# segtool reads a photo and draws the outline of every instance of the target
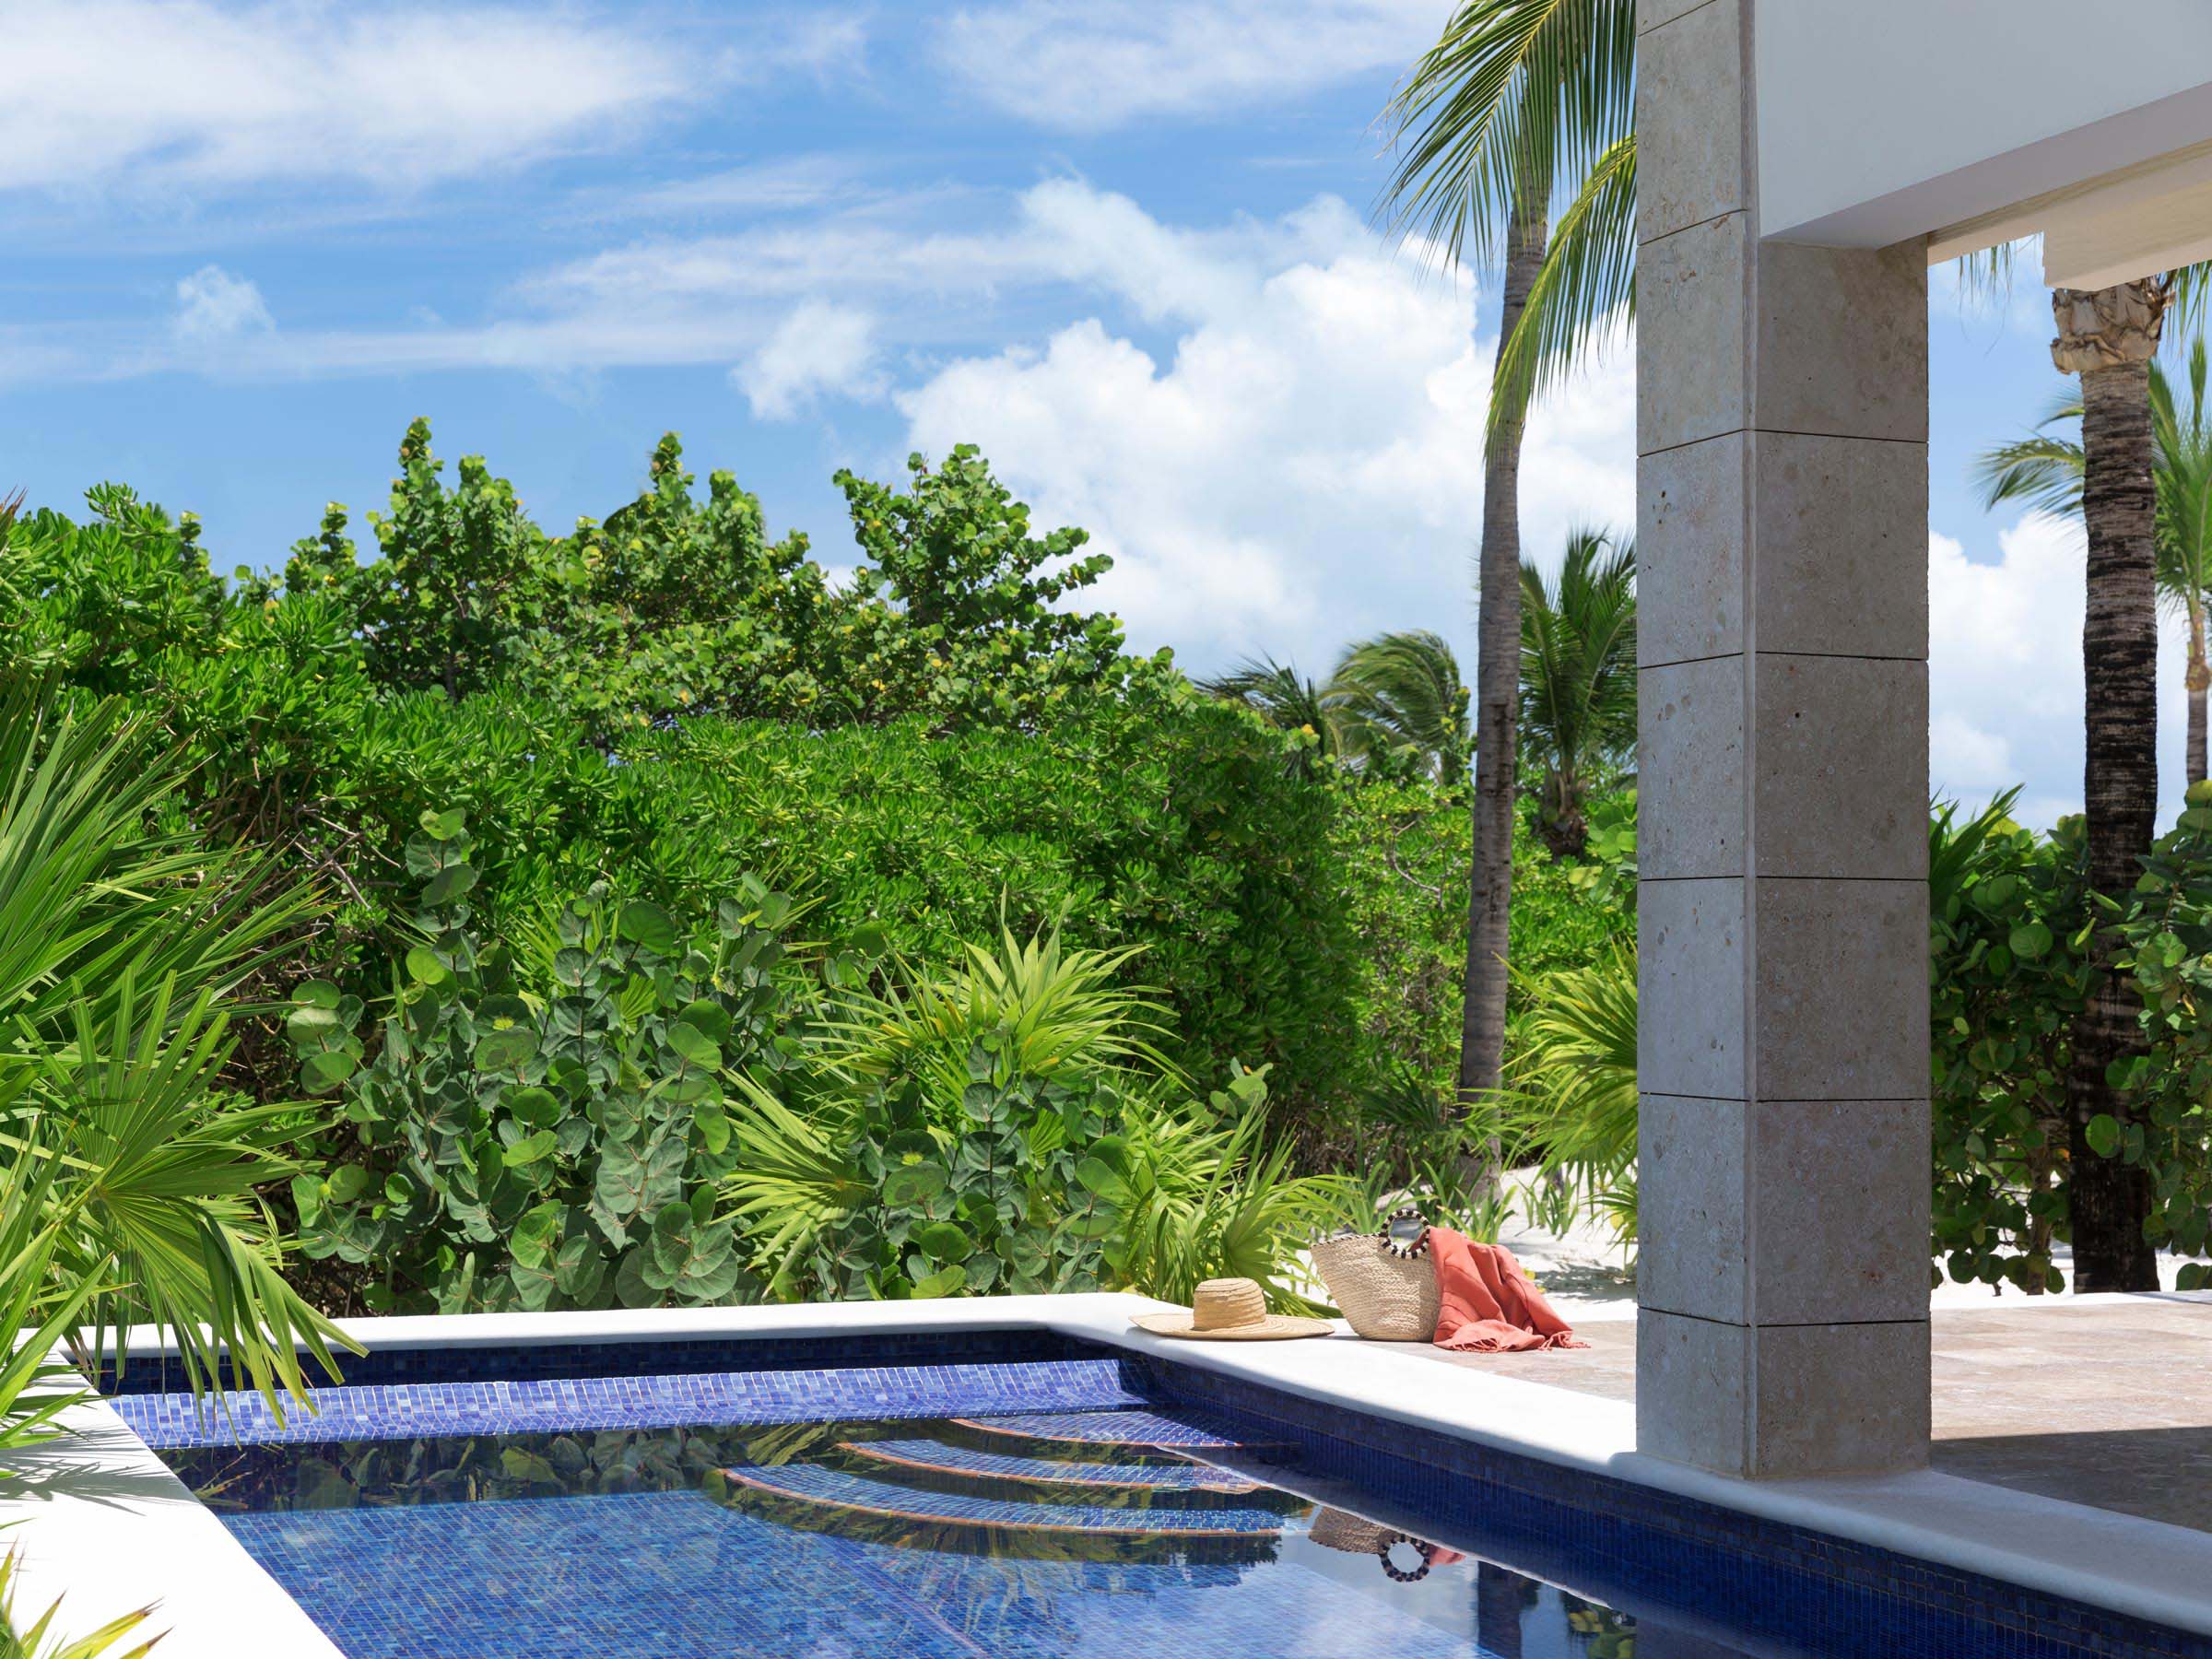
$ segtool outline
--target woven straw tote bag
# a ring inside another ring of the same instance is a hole
[[[1309,1535],[1314,1543],[1342,1552],[1361,1555],[1379,1555],[1402,1535],[1362,1517],[1334,1508],[1323,1507],[1310,1524]]]
[[[1427,1252],[1407,1258],[1392,1254],[1374,1233],[1343,1232],[1317,1241],[1311,1248],[1312,1260],[1331,1298],[1359,1336],[1372,1340],[1428,1342],[1433,1338],[1440,1312],[1441,1300],[1432,1260]]]

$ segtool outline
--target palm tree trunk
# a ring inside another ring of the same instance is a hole
[[[2086,735],[2084,784],[2088,878],[2092,892],[2120,900],[2132,889],[2152,841],[2157,801],[2155,504],[2148,375],[2165,296],[2159,285],[2147,281],[2088,293],[2059,289],[2053,298],[2061,335],[2052,348],[2059,368],[2080,373],[2083,398],[2084,511],[2088,545],[2084,645]],[[2133,1101],[2108,1080],[2109,1067],[2143,1051],[2138,1002],[2125,975],[2114,969],[2118,930],[2100,926],[2091,941],[2092,990],[2075,1028],[2067,1086],[2069,1126],[2069,1206],[2077,1292],[2157,1289],[2157,1254],[2143,1234],[2153,1199],[2147,1171],[2091,1150],[2087,1127],[2101,1114],[2127,1125]]]
[[[1518,524],[1518,471],[1525,420],[1513,410],[1494,420],[1485,447],[1484,494],[1478,574],[1476,762],[1468,935],[1458,1089],[1463,1104],[1498,1085],[1502,1058],[1507,995],[1512,837],[1516,790],[1516,727],[1521,652],[1521,557]],[[1500,344],[1511,337],[1541,264],[1547,231],[1542,198],[1516,203],[1506,231]]]
[[[2207,693],[2212,691],[2212,664],[2207,663],[2204,608],[2201,594],[2192,592],[2188,601],[2189,653],[2185,681],[2187,696],[2187,740],[2185,759],[2186,781],[2191,786],[2206,781],[2207,771]]]

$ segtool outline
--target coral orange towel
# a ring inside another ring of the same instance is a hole
[[[1510,1252],[1501,1246],[1473,1241],[1453,1230],[1431,1227],[1428,1235],[1441,1295],[1441,1312],[1433,1340],[1436,1346],[1460,1351],[1499,1352],[1589,1346],[1578,1340]]]

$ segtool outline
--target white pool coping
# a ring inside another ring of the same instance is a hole
[[[931,1331],[1041,1329],[1163,1358],[1312,1399],[1841,1537],[2205,1635],[2212,1635],[2212,1535],[1934,1472],[1747,1483],[1637,1453],[1631,1405],[1347,1339],[1222,1345],[1157,1337],[1131,1325],[1130,1314],[1166,1306],[1138,1296],[1099,1293],[913,1302],[854,1302],[670,1311],[462,1315],[340,1322],[367,1348],[471,1347],[714,1337],[808,1337]],[[76,1411],[77,1438],[12,1461],[30,1480],[32,1494],[0,1500],[1,1536],[24,1551],[18,1609],[32,1613],[65,1594],[58,1630],[79,1634],[121,1613],[157,1601],[161,1659],[233,1659],[240,1652],[342,1659],[337,1649],[104,1402]],[[151,1332],[134,1339],[134,1352],[157,1351]],[[2053,1307],[2127,1298],[2070,1298]]]

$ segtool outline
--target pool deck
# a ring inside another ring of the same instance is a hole
[[[1906,1474],[1744,1482],[1646,1456],[1634,1450],[1632,1307],[1575,1311],[1589,1349],[1488,1358],[1442,1356],[1426,1345],[1367,1343],[1351,1336],[1271,1343],[1174,1342],[1135,1328],[1130,1316],[1163,1306],[1138,1296],[1101,1294],[906,1302],[346,1321],[369,1348],[497,1347],[541,1343],[606,1343],[630,1366],[654,1340],[735,1336],[867,1340],[889,1333],[1041,1329],[1164,1359],[1387,1421],[1397,1421],[2109,1608],[2202,1635],[2212,1635],[2212,1540],[2204,1477],[2212,1463],[2212,1400],[2204,1361],[2212,1356],[2212,1297],[2089,1297],[1938,1312],[1936,1324],[1936,1466]],[[158,1600],[161,1659],[232,1659],[240,1653],[338,1659],[336,1649],[104,1401],[71,1414],[81,1436],[11,1459],[29,1488],[0,1500],[0,1524],[21,1548],[20,1606],[41,1610],[59,1594],[68,1597],[59,1629],[78,1633],[127,1609]],[[133,1339],[139,1353],[160,1346],[147,1331]]]
[[[2212,1532],[2212,1300],[2171,1295],[2039,1300],[2010,1296],[1980,1308],[1939,1307],[1932,1312],[1933,1468],[1941,1473],[2199,1531]],[[1622,1403],[1634,1398],[1635,1328],[1631,1309],[1583,1316],[1578,1331],[1591,1347],[1517,1355],[1465,1356],[1410,1346],[1407,1354]]]

